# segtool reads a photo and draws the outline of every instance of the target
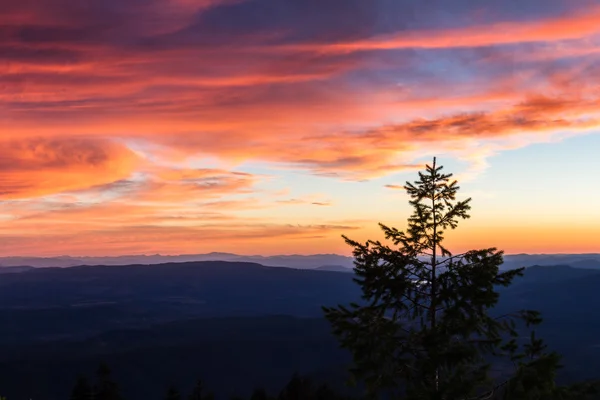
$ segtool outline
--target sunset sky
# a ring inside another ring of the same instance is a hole
[[[402,185],[435,156],[461,183],[459,198],[473,196],[472,218],[447,235],[451,250],[496,246],[510,253],[600,252],[600,1],[574,0],[87,0],[0,0],[0,255],[66,255],[177,254],[218,251],[262,255],[326,253],[350,254],[340,234],[361,240],[379,237],[378,221],[403,229],[410,211]]]

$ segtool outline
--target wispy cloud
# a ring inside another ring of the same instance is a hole
[[[533,42],[547,42],[580,39],[600,34],[600,7],[596,5],[591,7],[583,7],[562,16],[538,20],[513,22],[509,21],[502,21],[460,28],[431,30],[425,29],[405,30],[399,33],[393,33],[355,41],[342,41],[334,43],[304,44],[298,44],[282,47],[293,51],[344,52],[350,52],[370,50],[421,49],[455,48],[464,47],[477,47],[497,45],[518,44]]]

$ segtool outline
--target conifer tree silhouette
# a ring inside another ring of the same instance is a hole
[[[258,388],[254,390],[250,398],[250,400],[269,400],[269,397],[264,389],[260,388]]]
[[[213,400],[215,395],[211,392],[205,392],[203,381],[200,379],[198,379],[194,388],[192,392],[188,397],[188,400]]]
[[[97,371],[97,375],[98,381],[93,391],[93,396],[94,400],[122,400],[118,384],[112,380],[110,368],[106,364],[102,363],[99,367]]]
[[[181,400],[181,394],[177,388],[173,385],[170,385],[168,389],[165,398],[167,400]]]
[[[70,399],[73,400],[92,400],[92,387],[85,376],[80,375],[77,379],[75,386],[73,388]]]
[[[306,378],[302,377],[296,373],[292,377],[288,383],[283,389],[279,395],[277,400],[310,400],[312,392],[312,385],[310,381]]]
[[[404,187],[410,198],[409,203],[413,210],[405,231],[379,224],[391,246],[372,239],[363,244],[343,236],[352,249],[355,260],[355,281],[362,287],[362,304],[353,303],[348,306],[323,307],[324,312],[341,344],[353,353],[354,366],[351,370],[354,379],[364,381],[369,395],[386,393],[394,398],[428,400],[458,400],[496,398],[512,393],[511,400],[537,398],[528,396],[536,390],[547,396],[555,390],[553,377],[559,366],[557,353],[546,353],[544,343],[531,331],[530,343],[525,345],[517,340],[523,329],[531,330],[542,321],[537,311],[525,310],[501,316],[492,316],[490,310],[496,305],[499,295],[494,288],[510,285],[513,279],[523,274],[523,268],[499,273],[503,252],[493,248],[467,251],[461,254],[452,254],[444,242],[446,231],[457,228],[459,220],[468,219],[471,199],[455,200],[459,187],[451,174],[445,174],[434,158],[414,183],[407,182]],[[492,361],[504,360],[517,367],[503,379],[491,379]]]

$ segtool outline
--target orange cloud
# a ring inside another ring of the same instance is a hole
[[[41,233],[34,238],[30,235],[8,234],[3,236],[4,245],[0,251],[0,255],[17,254],[40,254],[41,248],[44,255],[60,255],[68,252],[73,255],[130,254],[141,254],[152,248],[154,253],[173,254],[211,252],[217,247],[226,251],[241,253],[255,253],[256,246],[268,242],[277,243],[270,252],[279,254],[284,246],[294,247],[301,246],[315,247],[311,243],[315,238],[338,237],[341,233],[356,229],[358,227],[343,225],[282,225],[253,223],[239,224],[220,221],[216,224],[191,227],[179,226],[174,227],[164,226],[121,226],[115,229],[80,231],[73,228],[69,234]]]
[[[424,146],[434,145],[449,150],[469,149],[472,141],[493,141],[510,139],[527,133],[537,135],[541,138],[554,132],[567,129],[574,131],[592,128],[600,125],[596,112],[600,97],[584,98],[563,94],[556,97],[538,95],[526,96],[525,100],[495,110],[467,112],[433,118],[420,118],[353,132],[341,131],[316,135],[307,135],[300,132],[282,137],[252,134],[250,138],[222,136],[215,140],[209,135],[185,139],[169,138],[167,145],[194,151],[202,149],[237,159],[258,159],[276,162],[295,168],[307,169],[317,174],[342,178],[361,179],[382,176],[398,171],[415,170],[422,166],[411,162],[415,153]],[[251,152],[242,144],[250,139],[253,143]]]
[[[138,192],[133,196],[132,200],[147,202],[162,202],[201,201],[229,194],[252,193],[252,186],[256,183],[257,177],[247,173],[214,169],[172,169],[164,168],[157,171],[145,181]]]
[[[275,99],[265,99],[257,104],[233,103],[226,107],[207,104],[209,111],[203,116],[191,113],[193,103],[187,104],[185,98],[169,109],[154,109],[141,120],[135,114],[135,109],[124,105],[122,110],[133,113],[103,122],[92,120],[86,123],[75,119],[73,127],[62,126],[61,130],[75,134],[97,136],[105,132],[128,131],[127,137],[160,146],[161,150],[151,149],[148,154],[166,156],[174,163],[181,159],[217,155],[221,159],[239,163],[248,160],[275,162],[285,168],[297,168],[309,170],[320,175],[356,179],[362,179],[421,167],[411,162],[414,153],[425,143],[445,144],[454,150],[463,141],[496,139],[527,132],[541,134],[567,128],[581,129],[596,126],[596,120],[592,115],[597,108],[599,93],[576,91],[560,85],[570,76],[572,82],[580,82],[584,78],[573,79],[576,71],[559,78],[557,74],[549,75],[544,84],[552,96],[537,94],[534,89],[531,96],[518,91],[518,82],[512,83],[513,88],[486,94],[484,90],[480,96],[429,97],[409,95],[404,101],[393,101],[390,92],[372,98],[377,107],[365,107],[360,98],[336,95],[321,97],[319,92],[275,103]],[[486,110],[443,115],[437,118],[406,118],[419,110],[423,113],[485,104],[486,98],[491,100]],[[392,123],[377,127],[377,121],[386,119],[385,114],[409,110],[400,123]],[[354,127],[351,132],[337,126],[336,121]],[[311,107],[309,102],[314,100],[317,107]],[[341,116],[336,112],[343,109]],[[22,134],[24,124],[20,124]]]
[[[30,139],[3,141],[0,145],[0,175],[1,199],[14,199],[35,197],[67,191],[88,188],[92,186],[111,182],[127,177],[134,171],[138,161],[135,154],[122,145],[109,140],[68,138],[64,137],[53,139]]]
[[[239,210],[239,206],[228,210],[227,205],[216,207],[198,205],[194,207],[187,205],[150,204],[129,203],[122,200],[102,203],[80,204],[75,203],[70,205],[62,203],[47,204],[13,205],[12,218],[6,221],[0,231],[4,235],[22,235],[27,236],[33,229],[42,232],[49,237],[54,235],[61,236],[67,232],[71,235],[90,234],[119,229],[127,225],[133,230],[138,229],[142,230],[153,227],[188,228],[192,227],[213,226],[224,224],[243,223],[255,224],[261,222],[251,218],[240,219],[228,211]],[[4,206],[3,211],[10,211],[10,206]]]

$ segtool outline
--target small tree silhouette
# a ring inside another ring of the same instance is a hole
[[[73,389],[71,395],[70,400],[92,400],[92,387],[85,376],[79,376]]]
[[[173,385],[171,385],[168,389],[165,398],[167,400],[181,400],[181,394],[177,388]]]
[[[102,363],[99,367],[97,371],[97,375],[98,381],[95,387],[93,392],[94,400],[122,400],[122,397],[120,393],[119,387],[116,382],[112,381],[111,372],[109,368],[106,364]]]
[[[198,379],[194,388],[192,392],[188,397],[188,400],[213,400],[214,398],[214,393],[210,392],[205,393],[204,385],[202,380]]]

